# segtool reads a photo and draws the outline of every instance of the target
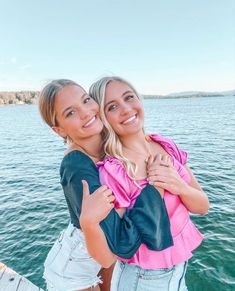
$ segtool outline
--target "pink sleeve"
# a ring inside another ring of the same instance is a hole
[[[126,208],[130,206],[131,200],[131,188],[130,179],[127,175],[126,171],[123,165],[119,160],[112,158],[108,158],[103,161],[98,163],[97,164],[97,165],[99,169],[100,180],[101,184],[105,185],[111,189],[112,190],[115,197],[115,202],[114,204],[115,208],[119,208],[124,207]]]
[[[185,165],[187,161],[188,155],[188,153],[186,151],[182,150],[171,140],[169,140],[169,141],[174,152],[174,155],[177,160],[183,165]]]
[[[161,144],[164,149],[177,160],[183,165],[185,165],[187,161],[188,155],[188,153],[182,150],[170,139],[157,134],[154,134],[150,135],[152,139]]]

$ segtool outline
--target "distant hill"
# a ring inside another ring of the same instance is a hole
[[[188,91],[173,93],[171,93],[167,95],[144,95],[142,96],[146,99],[163,98],[184,98],[201,97],[205,97],[222,96],[220,97],[227,96],[235,96],[235,90],[230,90],[228,91],[211,92],[199,91]]]
[[[225,91],[213,92],[197,91],[187,91],[183,92],[173,93],[166,95],[167,96],[179,97],[180,96],[224,96],[233,95],[235,94],[235,90],[231,90],[229,91]]]

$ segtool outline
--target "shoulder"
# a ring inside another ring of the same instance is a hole
[[[95,165],[91,158],[87,155],[78,150],[75,150],[71,151],[65,155],[61,163],[61,169],[70,168],[78,168],[82,167],[93,166],[95,167]]]
[[[166,151],[183,165],[186,164],[188,156],[188,153],[185,151],[179,148],[172,139],[163,136],[158,134],[150,134],[149,137],[154,141],[160,144]]]
[[[83,176],[84,173],[91,173],[89,174],[95,173],[93,174],[97,176],[98,170],[96,166],[90,157],[80,151],[76,150],[75,150],[66,154],[63,159],[61,163],[60,170],[61,180],[67,179],[66,180],[76,176]]]
[[[128,175],[125,167],[123,162],[113,157],[107,157],[102,161],[101,161],[96,164],[99,170],[100,175],[103,176],[108,176],[114,180],[114,181],[118,181],[122,183],[120,184],[128,184],[131,180],[131,179]]]
[[[106,185],[112,190],[115,197],[116,198],[115,203],[115,208],[125,207],[129,207],[133,193],[135,192],[137,187],[133,181],[128,175],[125,167],[123,163],[119,160],[115,158],[111,157],[107,157],[102,161],[96,164],[98,165],[100,178],[101,183]]]
[[[106,168],[110,168],[108,167],[115,169],[115,168],[120,169],[125,169],[124,165],[121,161],[114,157],[108,156],[109,157],[105,157],[102,161],[100,161],[97,163],[96,164],[99,169]]]

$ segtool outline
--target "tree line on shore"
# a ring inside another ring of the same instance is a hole
[[[0,93],[0,105],[15,104],[36,104],[38,100],[39,95],[39,91],[21,91],[13,92],[7,91],[3,91],[1,92]]]

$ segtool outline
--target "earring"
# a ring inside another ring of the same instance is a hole
[[[73,140],[68,136],[66,136],[65,139],[65,143],[68,144],[72,144],[73,142]]]

